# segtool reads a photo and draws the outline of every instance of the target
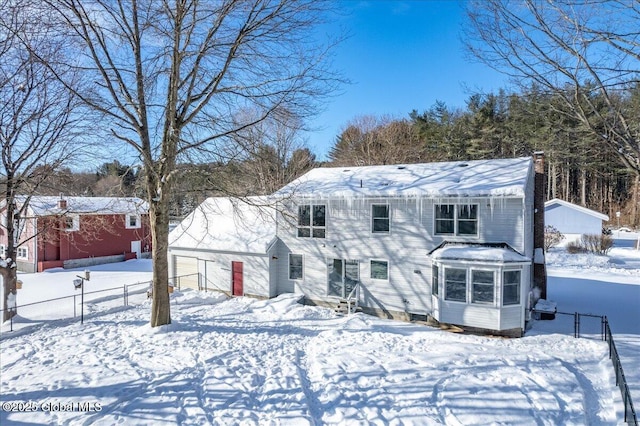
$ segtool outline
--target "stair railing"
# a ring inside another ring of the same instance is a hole
[[[357,282],[354,287],[346,298],[348,311],[347,310],[347,315],[350,315],[352,312],[352,302],[354,305],[354,310],[357,310],[360,292],[360,282]]]

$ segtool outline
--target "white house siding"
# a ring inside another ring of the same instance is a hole
[[[282,241],[279,251],[278,270],[278,293],[292,292],[305,294],[309,299],[320,301],[337,301],[335,297],[327,296],[327,259],[359,260],[361,286],[360,303],[364,306],[380,310],[421,314],[430,314],[433,309],[431,299],[431,262],[427,254],[443,241],[490,242],[505,242],[520,251],[524,251],[524,235],[523,200],[519,198],[505,198],[492,201],[488,198],[396,199],[374,199],[338,200],[319,199],[300,201],[301,204],[326,204],[326,238],[296,238],[296,225],[283,219],[279,223],[278,236]],[[470,204],[479,204],[479,237],[435,236],[433,219],[435,203]],[[371,234],[371,205],[390,204],[390,234]],[[304,275],[302,280],[289,280],[288,253],[302,254],[304,261]],[[370,263],[372,259],[389,261],[389,280],[370,279]],[[289,217],[297,217],[297,207],[289,206]],[[493,328],[497,327],[499,321],[494,321]]]
[[[535,176],[535,172],[532,164],[529,173],[529,177],[527,180],[525,191],[525,197],[522,201],[522,205],[521,207],[523,210],[522,214],[524,218],[523,231],[524,236],[523,238],[524,246],[521,252],[524,256],[529,257],[533,259],[534,255],[534,198]]]
[[[275,288],[271,279],[269,270],[270,254],[256,254],[198,250],[170,248],[170,255],[175,257],[180,256],[196,257],[198,261],[198,272],[200,276],[200,289],[225,291],[231,293],[231,261],[243,262],[243,291],[245,295],[264,297],[269,297],[275,294]],[[176,262],[172,261],[173,268],[170,272],[170,276],[182,275],[185,271],[180,270]]]
[[[508,244],[521,254],[525,254],[525,225],[523,215],[523,198],[486,198],[454,198],[424,199],[422,203],[422,226],[430,232],[429,240],[431,244],[431,249],[446,241],[477,243],[498,243],[503,242]],[[478,232],[477,236],[434,235],[434,208],[435,204],[477,204],[479,221]]]

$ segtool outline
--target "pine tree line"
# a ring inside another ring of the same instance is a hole
[[[348,123],[338,137],[329,154],[330,165],[365,165],[519,157],[531,155],[535,151],[544,151],[546,156],[547,176],[547,199],[558,198],[602,212],[614,218],[617,211],[621,212],[621,223],[638,226],[640,222],[639,211],[639,178],[626,168],[609,148],[593,138],[592,134],[563,107],[557,96],[546,94],[534,87],[521,94],[510,94],[502,90],[496,94],[473,94],[467,101],[466,109],[453,109],[438,101],[425,112],[412,111],[407,119],[394,119],[387,117],[359,117]],[[618,99],[631,112],[630,116],[640,117],[640,89],[634,87]],[[607,116],[606,106],[602,103],[602,118]],[[637,120],[634,131],[638,133],[640,124]],[[599,101],[594,94],[593,102]]]

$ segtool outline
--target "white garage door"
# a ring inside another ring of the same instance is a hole
[[[175,274],[178,278],[180,288],[192,288],[197,290],[199,281],[198,268],[198,259],[193,257],[179,256],[174,256],[175,268]]]

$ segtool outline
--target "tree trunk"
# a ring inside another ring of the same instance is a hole
[[[150,325],[154,327],[169,324],[171,323],[168,284],[168,245],[169,223],[169,209],[168,200],[164,198],[158,201],[151,201],[149,213],[150,217],[152,236],[153,280],[153,293]]]
[[[586,184],[587,178],[585,169],[582,169],[580,173],[580,200],[581,198],[580,204],[585,207],[587,206],[586,193]]]
[[[16,289],[17,275],[15,267],[7,266],[9,267],[0,267],[0,276],[2,279],[4,290],[3,318],[3,322],[8,320],[16,315],[17,315],[17,309],[8,310],[8,300],[10,294],[16,295]]]
[[[636,175],[635,178],[633,188],[633,193],[631,203],[632,203],[631,210],[631,214],[630,223],[635,227],[640,224],[639,211],[638,213],[640,201],[640,175]]]

